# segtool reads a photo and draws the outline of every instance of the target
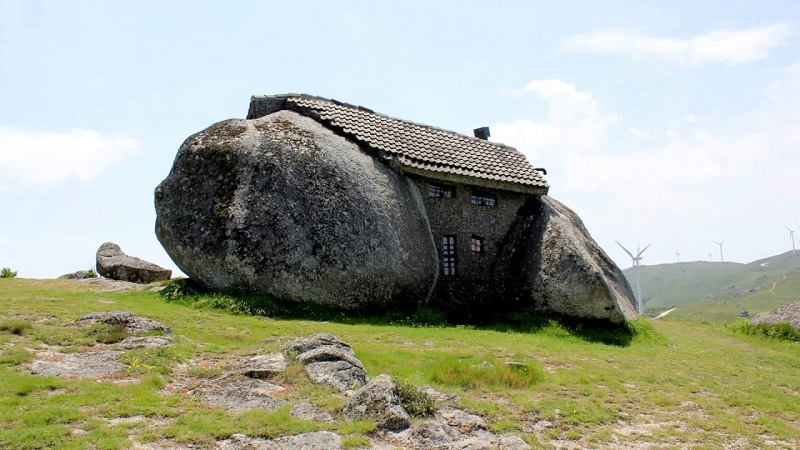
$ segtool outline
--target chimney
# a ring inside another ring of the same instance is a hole
[[[473,130],[474,134],[475,137],[479,139],[486,140],[490,137],[490,131],[489,127],[480,127],[482,128],[477,128]]]

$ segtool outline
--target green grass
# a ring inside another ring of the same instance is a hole
[[[279,411],[237,413],[206,405],[188,393],[192,386],[170,389],[179,364],[188,364],[200,383],[223,371],[220,364],[228,354],[240,358],[277,350],[286,338],[329,331],[351,344],[371,375],[387,373],[414,386],[428,385],[461,398],[459,407],[484,417],[492,430],[520,435],[535,448],[549,448],[552,440],[571,440],[576,447],[609,448],[628,446],[720,448],[744,437],[753,448],[766,447],[769,440],[789,449],[800,445],[800,344],[730,331],[721,325],[676,321],[638,321],[623,328],[604,328],[558,320],[516,316],[486,327],[415,323],[399,325],[397,320],[319,320],[234,314],[181,301],[168,301],[154,292],[95,292],[92,287],[64,280],[30,280],[15,278],[0,282],[0,323],[24,317],[32,324],[22,334],[0,333],[0,448],[128,448],[133,444],[128,435],[140,442],[168,441],[176,445],[206,447],[234,433],[270,437],[322,429],[338,431],[349,449],[364,446],[376,425],[371,422],[350,423],[338,417],[331,423],[317,423],[295,419],[288,412],[297,401],[307,400],[335,415],[347,401],[328,388],[311,383],[297,365],[279,381],[292,387],[280,395],[289,403]],[[30,375],[28,364],[39,346],[48,341],[66,346],[70,352],[101,344],[71,324],[78,315],[102,310],[127,310],[165,322],[178,336],[170,350],[136,351],[140,364],[154,367],[128,371],[120,376],[140,380],[118,384],[107,381],[63,379]],[[110,421],[122,417],[141,417],[140,422],[113,426]],[[529,370],[513,372],[506,362],[522,362]],[[552,426],[540,429],[534,426],[546,419]],[[697,405],[688,410],[685,401]]]

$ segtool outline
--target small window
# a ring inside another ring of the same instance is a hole
[[[455,188],[452,186],[443,185],[435,184],[428,184],[428,198],[455,198]]]
[[[447,235],[442,237],[442,273],[446,276],[456,276],[456,236],[452,235]]]
[[[496,198],[494,195],[482,192],[472,192],[470,199],[470,203],[475,206],[496,207]]]
[[[473,235],[471,239],[470,247],[472,252],[481,253],[484,251],[483,242],[483,238]]]

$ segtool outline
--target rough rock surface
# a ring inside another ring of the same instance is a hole
[[[78,378],[98,378],[112,375],[125,369],[126,365],[116,360],[123,352],[119,351],[104,350],[102,351],[94,351],[64,355],[60,353],[38,356],[46,358],[33,361],[32,366],[32,373],[38,375],[71,377]]]
[[[299,419],[317,422],[328,422],[333,421],[333,417],[328,413],[324,411],[320,411],[317,407],[310,403],[306,402],[302,402],[295,405],[290,411],[291,415]]]
[[[99,247],[96,254],[96,268],[98,273],[102,276],[116,280],[126,281],[143,284],[147,284],[156,281],[162,281],[171,279],[171,270],[163,268],[159,266],[136,257],[126,255],[117,244],[110,242],[106,242]]]
[[[78,271],[60,276],[59,279],[69,279],[80,280],[90,278],[95,278],[89,276],[89,272],[85,270],[78,270]]]
[[[271,353],[266,355],[260,355],[249,359],[244,366],[243,371],[245,375],[252,378],[263,379],[270,378],[286,370],[287,366],[285,358],[282,353]]]
[[[410,417],[402,406],[395,384],[389,375],[382,374],[374,378],[367,384],[356,391],[349,399],[343,410],[343,414],[350,419],[354,420],[367,419],[375,421],[379,428],[390,430],[398,430],[408,428],[410,423]]]
[[[487,425],[481,417],[470,414],[458,409],[446,408],[438,411],[432,419],[414,423],[407,429],[399,432],[378,434],[378,441],[385,444],[379,448],[403,448],[449,450],[528,450],[532,448],[518,437],[511,435],[497,435],[487,430]]]
[[[317,431],[293,436],[288,436],[272,439],[252,438],[242,434],[234,434],[229,439],[218,442],[217,447],[222,450],[337,450],[341,448],[341,438],[338,434],[328,431]]]
[[[495,273],[496,281],[507,304],[513,308],[560,314],[579,318],[608,320],[617,323],[638,317],[633,292],[621,271],[591,237],[578,216],[567,207],[547,195],[539,199],[531,199],[524,207],[506,239],[506,244],[498,260]]]
[[[204,400],[215,405],[238,411],[257,409],[274,410],[284,405],[285,401],[275,398],[269,395],[285,388],[266,381],[247,377],[230,377],[204,388],[199,389],[197,393]]]
[[[130,350],[144,348],[161,347],[171,345],[173,341],[171,337],[163,336],[129,336],[116,344],[116,347],[123,350]]]
[[[800,331],[800,302],[795,302],[768,312],[759,313],[751,319],[751,323],[755,325],[763,323],[769,324],[788,323]]]
[[[162,323],[155,320],[139,316],[127,311],[111,311],[109,312],[96,312],[87,314],[80,316],[76,319],[76,325],[81,326],[88,326],[94,323],[102,323],[110,325],[118,325],[124,327],[126,331],[133,334],[154,331],[158,331],[171,334],[173,330]]]
[[[331,334],[321,333],[299,338],[283,346],[282,350],[296,354],[296,358],[305,365],[305,370],[311,379],[318,383],[339,389],[343,391],[360,388],[367,383],[369,377],[363,365],[349,345]]]
[[[419,191],[406,179],[347,140],[313,120],[290,111],[280,111],[255,120],[226,120],[188,138],[179,150],[169,176],[155,189],[156,235],[174,262],[190,277],[209,288],[261,293],[289,300],[312,302],[346,308],[372,307],[426,301],[438,274],[438,257],[431,238]]]

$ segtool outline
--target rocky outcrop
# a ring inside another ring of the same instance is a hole
[[[543,196],[539,199],[531,199],[523,208],[508,235],[496,267],[495,277],[502,296],[511,308],[558,314],[580,318],[608,320],[617,323],[637,317],[633,292],[621,271],[591,237],[579,217],[567,207],[548,196]]]
[[[96,254],[96,267],[99,274],[105,277],[117,280],[143,284],[167,280],[171,279],[171,270],[165,269],[159,266],[136,257],[126,255],[117,244],[110,242],[106,242],[99,247]]]
[[[168,334],[172,334],[172,329],[162,323],[152,319],[136,315],[128,311],[110,311],[108,312],[95,312],[79,316],[75,321],[76,325],[81,326],[88,326],[97,323],[101,323],[113,326],[120,326],[127,332],[132,334],[156,331]]]
[[[283,299],[314,302],[344,308],[368,308],[408,302],[425,302],[438,274],[438,261],[418,191],[406,179],[360,149],[358,145],[334,133],[313,120],[290,111],[280,111],[255,120],[226,120],[188,138],[180,148],[169,176],[155,189],[156,235],[174,262],[190,277],[208,288],[270,294]]]
[[[361,388],[368,381],[369,377],[362,363],[356,356],[351,346],[331,334],[323,333],[298,338],[282,347],[282,350],[289,353],[305,366],[305,371],[313,381],[344,391]]]
[[[81,280],[89,278],[95,278],[96,274],[90,272],[85,270],[79,270],[72,273],[65,274],[57,278],[66,279]]]
[[[762,324],[762,323],[769,324],[788,323],[793,327],[800,330],[800,302],[795,302],[768,312],[763,312],[758,314],[751,319],[751,323],[755,325]]]
[[[382,374],[374,378],[367,384],[356,391],[349,399],[343,410],[344,416],[352,420],[373,420],[380,428],[388,430],[398,430],[408,428],[410,424],[410,417],[403,407],[395,384],[389,375]]]

